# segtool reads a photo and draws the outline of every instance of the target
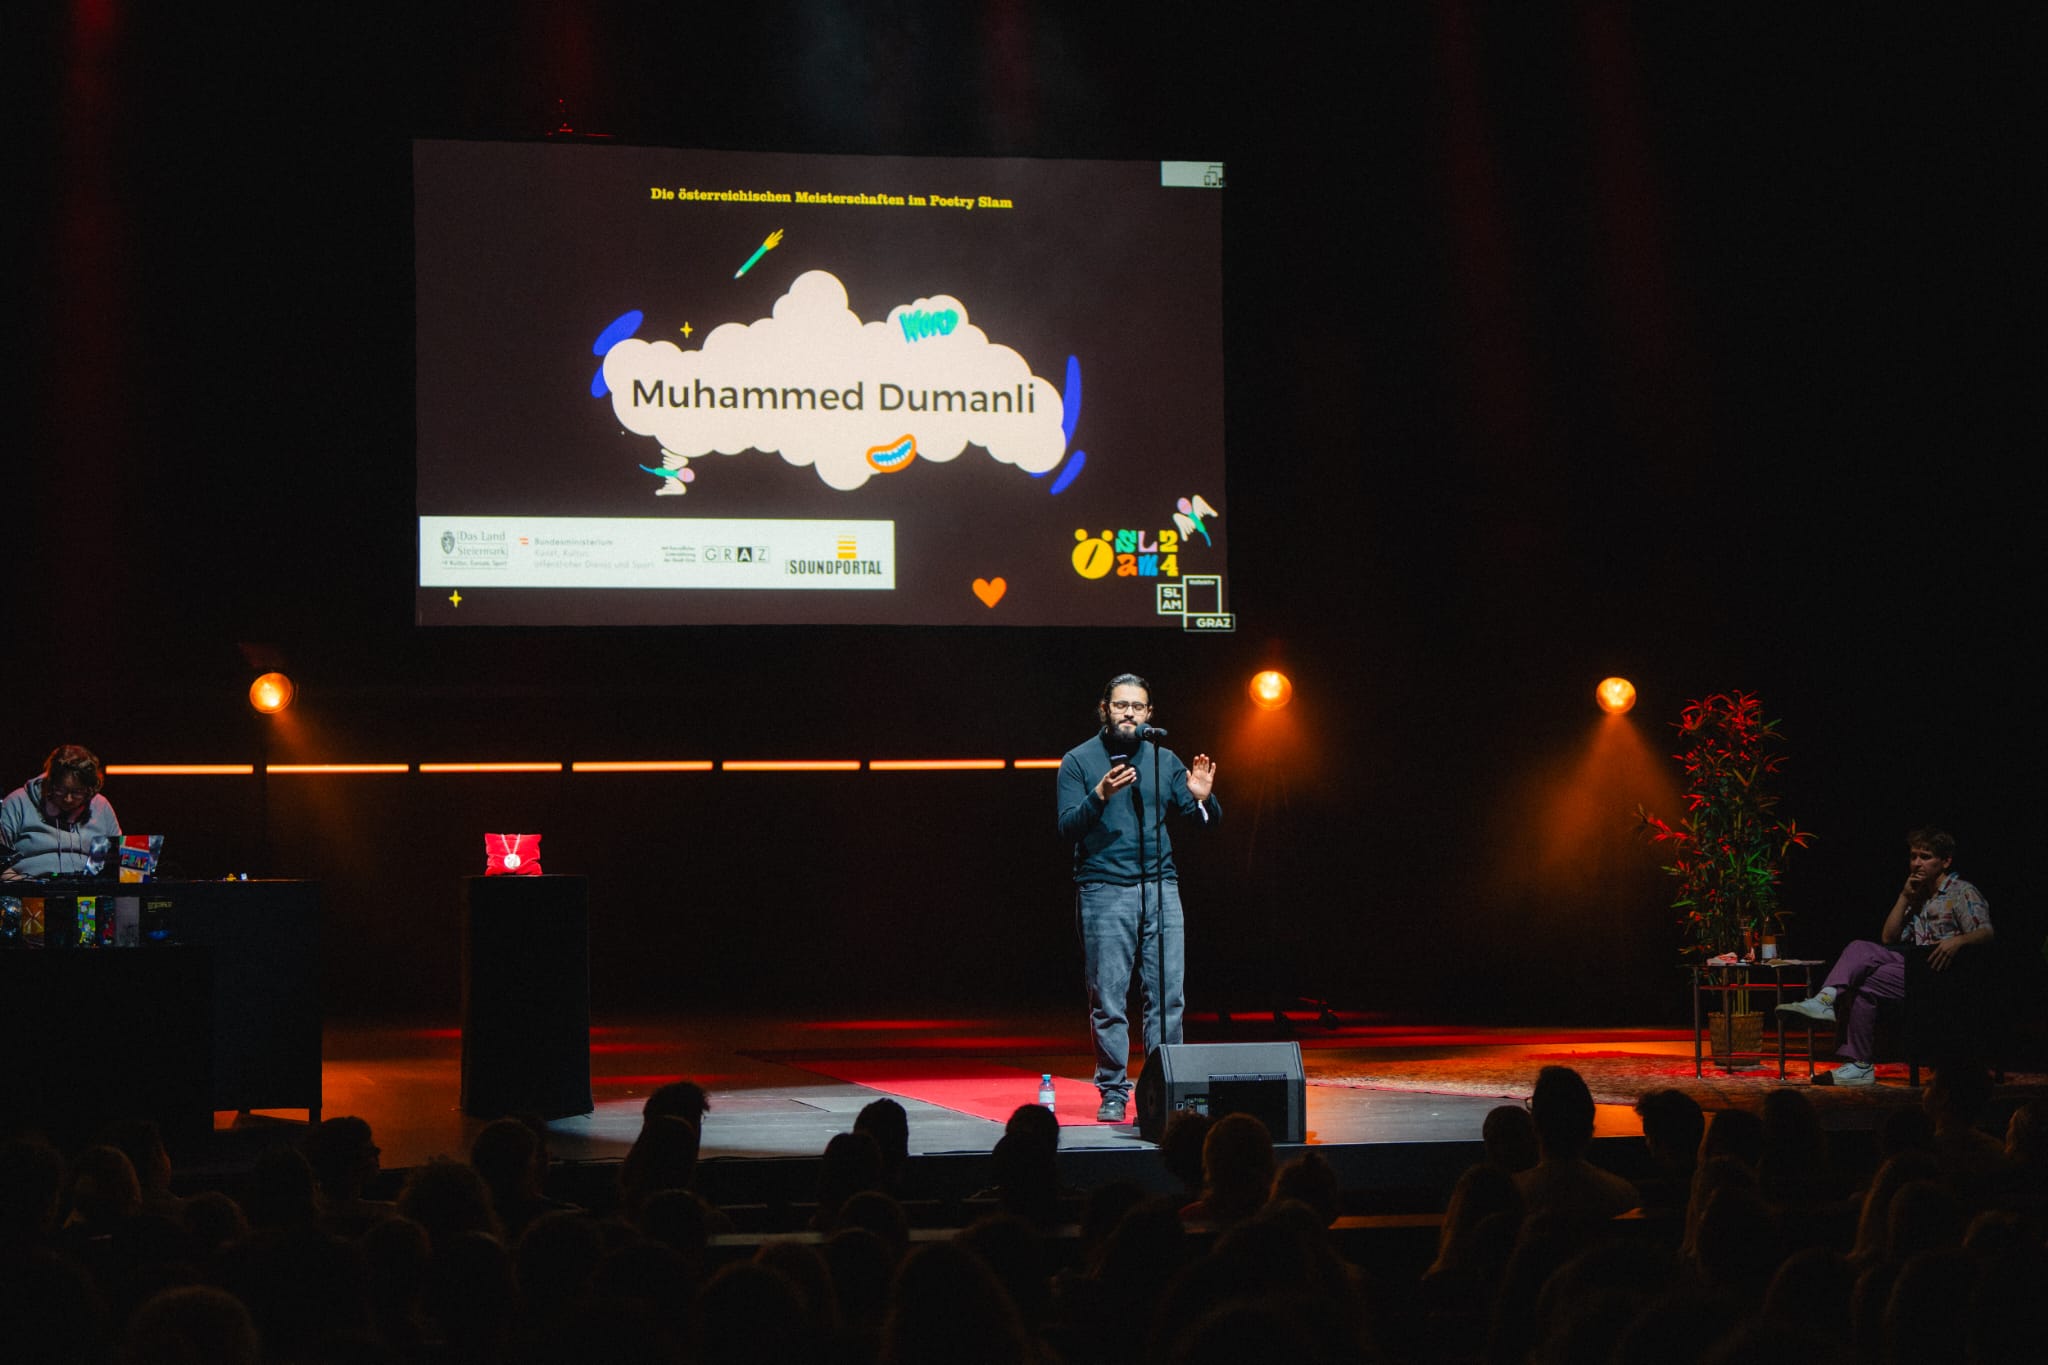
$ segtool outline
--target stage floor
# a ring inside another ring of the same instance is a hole
[[[812,1158],[871,1100],[892,1093],[909,1111],[911,1150],[916,1155],[986,1154],[994,1148],[1009,1108],[1034,1101],[1040,1072],[1058,1077],[1063,1153],[1149,1151],[1132,1126],[1097,1125],[1084,1018],[1068,1014],[805,1021],[770,1017],[675,1017],[604,1021],[591,1030],[594,1112],[550,1123],[551,1149],[558,1161],[601,1161],[621,1158],[637,1134],[645,1096],[665,1082],[686,1077],[706,1087],[713,1105],[702,1134],[705,1159]],[[1796,1058],[1784,1083],[1772,1065],[1746,1075],[1692,1081],[1692,1036],[1686,1031],[1490,1029],[1404,1024],[1353,1016],[1327,1030],[1305,1015],[1294,1025],[1305,1056],[1308,1143],[1321,1147],[1477,1143],[1485,1112],[1527,1094],[1541,1065],[1578,1065],[1600,1099],[1597,1137],[1639,1135],[1629,1094],[1666,1082],[1694,1089],[1704,1104],[1757,1102],[1773,1084],[1804,1084],[1803,1062]],[[483,1122],[460,1113],[461,1032],[449,1025],[329,1024],[323,1072],[326,1115],[356,1114],[371,1122],[388,1168],[464,1152]],[[1895,1076],[1873,1096],[1839,1096],[1817,1089],[1832,1127],[1873,1127],[1884,1106],[1917,1098]],[[1277,1036],[1265,1018],[1227,1025],[1200,1015],[1189,1022],[1190,1041],[1255,1041]],[[975,1078],[968,1106],[918,1097],[929,1075]]]
[[[816,1186],[815,1162],[833,1135],[850,1129],[861,1107],[888,1094],[908,1111],[913,1186],[952,1198],[988,1183],[989,1157],[1014,1106],[1035,1102],[1040,1074],[1054,1074],[1059,1096],[1062,1177],[1076,1189],[1124,1179],[1161,1192],[1175,1188],[1153,1146],[1139,1139],[1135,1125],[1097,1125],[1085,1017],[1071,1011],[970,1016],[806,1020],[718,1015],[603,1020],[590,1033],[594,1112],[548,1123],[550,1155],[559,1167],[584,1166],[581,1178],[605,1182],[640,1130],[644,1099],[661,1084],[686,1077],[706,1087],[712,1106],[703,1128],[699,1189],[719,1203],[794,1202]],[[1289,1019],[1303,1050],[1308,1143],[1329,1161],[1359,1211],[1437,1210],[1460,1172],[1480,1158],[1483,1117],[1496,1105],[1526,1100],[1543,1065],[1571,1065],[1585,1077],[1596,1098],[1596,1159],[1625,1175],[1646,1160],[1631,1102],[1646,1091],[1670,1085],[1688,1091],[1706,1108],[1757,1108],[1777,1085],[1807,1086],[1804,1047],[1793,1047],[1781,1080],[1774,1057],[1750,1071],[1695,1073],[1693,1037],[1686,1030],[1479,1028],[1346,1016],[1331,1030],[1304,1014]],[[462,1034],[448,1023],[330,1023],[324,1034],[324,1114],[361,1116],[372,1125],[387,1172],[418,1165],[438,1155],[463,1157],[485,1121],[460,1112]],[[229,1179],[264,1147],[305,1131],[303,1110],[216,1115],[213,1147],[190,1162],[195,1180]],[[1863,1144],[1895,1109],[1920,1103],[1902,1067],[1881,1067],[1877,1087],[1809,1089],[1823,1125]],[[1270,1041],[1280,1035],[1270,1019],[1223,1021],[1210,1014],[1189,1019],[1189,1040],[1197,1043]],[[2048,1076],[2012,1075],[2000,1090],[1999,1132],[2012,1105],[2048,1091]]]
[[[1054,1073],[1066,1119],[1061,1132],[1062,1151],[1145,1149],[1134,1126],[1072,1122],[1077,1110],[1092,1118],[1096,1100],[1084,1026],[1049,1032],[1046,1020],[990,1019],[801,1022],[681,1018],[606,1024],[592,1028],[593,1113],[550,1122],[550,1149],[558,1160],[622,1159],[639,1131],[644,1100],[658,1085],[686,1077],[706,1087],[712,1102],[702,1136],[702,1158],[815,1157],[869,1103],[888,1094],[909,1112],[912,1155],[987,1154],[1003,1134],[1002,1121],[910,1095],[879,1077],[863,1085],[827,1073],[852,1061],[929,1063],[934,1052],[1015,1089],[1009,1106],[1035,1102],[1040,1072]],[[328,1029],[323,1073],[326,1114],[358,1114],[372,1123],[387,1166],[417,1164],[435,1155],[462,1155],[484,1122],[459,1111],[460,1031],[449,1027],[345,1026]],[[1499,1098],[1313,1085],[1307,1087],[1307,1126],[1311,1145],[1477,1141],[1484,1116]],[[1622,1135],[1641,1131],[1625,1106],[1602,1106],[1602,1131]]]

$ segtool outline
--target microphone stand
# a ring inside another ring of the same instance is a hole
[[[1153,924],[1155,936],[1155,985],[1150,1002],[1155,1017],[1157,1046],[1147,1052],[1146,1071],[1163,1064],[1161,1058],[1167,1042],[1166,1005],[1167,984],[1163,884],[1166,800],[1161,788],[1160,745],[1148,725],[1140,728],[1139,744],[1150,741],[1152,748],[1152,777],[1156,809],[1150,864],[1147,860],[1147,819],[1143,796],[1143,773],[1138,764],[1139,754],[1134,751],[1131,766],[1140,773],[1134,792],[1138,841],[1141,946],[1146,913],[1146,892],[1149,885],[1153,893]],[[1154,1078],[1163,1104],[1164,1075]]]
[[[1159,789],[1159,742],[1156,738],[1153,744],[1153,799],[1158,809],[1153,816],[1155,836],[1153,840],[1153,904],[1159,917],[1153,928],[1158,937],[1153,958],[1159,967],[1159,1053],[1165,1054],[1165,929],[1165,792]],[[1142,813],[1139,822],[1139,865],[1143,869],[1145,820]],[[1139,887],[1139,912],[1145,910],[1145,890]]]
[[[1145,811],[1143,795],[1143,772],[1138,762],[1140,755],[1134,747],[1131,756],[1131,766],[1138,779],[1133,785],[1132,792],[1137,838],[1137,853],[1140,875],[1138,886],[1140,904],[1138,952],[1142,955],[1142,937],[1147,914],[1146,903],[1146,887],[1147,877]],[[1157,991],[1146,991],[1147,1003],[1156,1010],[1160,1009]],[[1154,1060],[1152,1053],[1148,1048],[1145,1067],[1149,1070]],[[1131,1091],[1134,1107],[1137,1100],[1137,1086]],[[1159,1014],[1161,1034],[1163,1038],[1163,1013]],[[1139,959],[1140,977],[1142,985],[1142,958]],[[1143,744],[1142,732],[1138,743]],[[1142,1034],[1142,1018],[1139,1026]]]
[[[1163,887],[1166,802],[1160,779],[1160,750],[1156,739],[1153,743],[1153,777],[1156,802],[1154,853],[1154,879],[1155,901],[1159,913],[1157,956],[1160,991],[1159,1018],[1159,1034],[1161,1050],[1168,1044],[1165,997],[1168,993],[1166,939],[1168,927],[1165,921]]]

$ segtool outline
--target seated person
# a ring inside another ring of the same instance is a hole
[[[1585,1160],[1594,1133],[1596,1105],[1581,1075],[1568,1067],[1546,1066],[1539,1071],[1530,1103],[1541,1155],[1537,1165],[1513,1177],[1528,1217],[1547,1212],[1594,1219],[1610,1219],[1638,1206],[1642,1201],[1632,1183]]]
[[[1519,1105],[1499,1105],[1490,1110],[1483,1121],[1482,1135],[1487,1161],[1512,1175],[1533,1168],[1541,1158],[1538,1135],[1528,1109]]]
[[[81,745],[61,745],[49,755],[43,772],[0,800],[0,861],[14,860],[0,875],[4,879],[85,875],[93,838],[105,838],[108,850],[118,846],[122,831],[114,810],[100,791],[104,778],[99,760]]]
[[[1905,959],[1901,943],[1927,946],[1929,969],[1944,971],[1961,951],[1991,941],[1993,931],[1986,901],[1974,886],[1949,872],[1956,841],[1942,829],[1926,828],[1908,834],[1909,877],[1884,922],[1879,942],[1857,941],[1849,945],[1828,975],[1822,990],[1808,999],[1778,1006],[1780,1012],[1833,1023],[1846,993],[1847,1022],[1840,1051],[1851,1059],[1833,1072],[1816,1077],[1816,1083],[1857,1086],[1873,1084],[1878,1001],[1904,999]]]
[[[1698,1102],[1681,1090],[1665,1088],[1647,1092],[1633,1106],[1642,1123],[1644,1139],[1655,1173],[1636,1182],[1645,1213],[1677,1215],[1687,1207],[1693,1173],[1707,1129],[1705,1116]]]

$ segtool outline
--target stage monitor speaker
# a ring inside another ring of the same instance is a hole
[[[1157,1143],[1176,1112],[1200,1112],[1214,1119],[1233,1113],[1249,1113],[1264,1122],[1276,1143],[1305,1142],[1305,1081],[1299,1043],[1289,1042],[1166,1045],[1151,1052],[1137,1081],[1136,1096],[1140,1136]]]

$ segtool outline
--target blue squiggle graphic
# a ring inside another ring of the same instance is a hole
[[[616,344],[634,335],[644,319],[644,313],[640,310],[629,310],[614,320],[602,330],[593,344],[592,353],[602,357]]]
[[[1084,451],[1075,449],[1049,491],[1055,496],[1070,485],[1085,466],[1087,458]]]
[[[1066,444],[1070,449],[1078,424],[1082,394],[1081,372],[1078,356],[1070,355],[1067,360],[1063,400],[1062,430]],[[1061,469],[1059,477],[1054,480],[1049,492],[1055,495],[1064,490],[1079,473],[1086,463],[1085,452],[1074,451],[1072,456]],[[1033,479],[1043,477],[1052,471],[1039,471],[1032,474]]]
[[[592,353],[600,357],[605,356],[613,346],[634,335],[644,319],[643,310],[628,310],[610,323],[601,331],[592,346]],[[592,397],[601,398],[609,393],[601,365],[591,380],[590,393]]]
[[[1081,371],[1077,355],[1068,356],[1063,397],[1063,432],[1066,443],[1071,447],[1078,422],[1082,396]]]

